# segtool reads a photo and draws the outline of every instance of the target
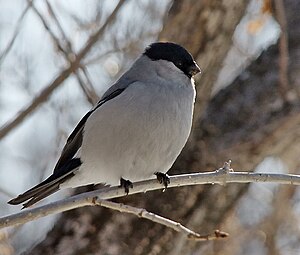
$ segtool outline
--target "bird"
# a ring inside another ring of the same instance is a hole
[[[132,65],[104,94],[98,103],[88,112],[82,118],[69,136],[51,175],[46,179],[37,185],[9,201],[10,205],[17,205],[23,203],[23,209],[31,206],[39,201],[61,189],[70,188],[100,183],[111,186],[119,185],[128,193],[134,182],[145,180],[155,176],[166,188],[170,181],[167,173],[184,147],[191,131],[194,106],[196,92],[193,77],[201,71],[191,54],[184,47],[172,42],[154,42],[148,46]]]

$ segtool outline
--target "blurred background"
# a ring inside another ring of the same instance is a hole
[[[6,205],[8,200],[39,182],[49,175],[69,134],[80,119],[97,101],[109,86],[126,70],[149,43],[156,41],[171,41],[181,44],[191,52],[202,70],[202,74],[196,77],[197,96],[192,134],[186,146],[169,173],[173,174],[215,170],[223,165],[224,161],[231,159],[233,170],[281,173],[298,173],[300,162],[300,116],[299,112],[300,80],[300,0],[214,0],[210,1],[176,0],[161,1],[157,0],[102,0],[70,0],[8,1],[0,0],[0,212],[0,216],[18,212],[21,208]],[[160,225],[128,215],[98,207],[87,207],[48,217],[13,228],[0,230],[0,255],[25,254],[135,254],[186,254],[275,255],[300,253],[300,226],[299,222],[300,204],[300,191],[297,187],[272,184],[229,184],[225,186],[213,185],[203,185],[147,193],[113,200],[143,208],[179,222],[202,234],[212,233],[216,228],[231,233],[228,239],[201,243],[190,242],[177,233]],[[68,190],[59,192],[39,204],[43,204],[71,195],[74,191]]]

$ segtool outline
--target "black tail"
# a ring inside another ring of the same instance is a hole
[[[46,197],[54,193],[59,190],[60,183],[61,184],[75,175],[74,173],[82,163],[79,158],[72,158],[69,162],[59,169],[58,169],[50,176],[45,180],[17,197],[7,202],[12,205],[17,205],[29,200],[29,201],[23,204],[23,209],[28,207],[36,203]]]

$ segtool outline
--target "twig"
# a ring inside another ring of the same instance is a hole
[[[29,2],[28,0],[28,5],[26,7],[23,11],[16,24],[15,30],[12,37],[7,45],[7,46],[0,55],[0,65],[2,64],[5,58],[8,54],[14,44],[15,40],[16,39],[18,34],[21,27],[22,22],[24,18],[27,13],[33,2],[34,1],[30,0]]]
[[[58,213],[85,206],[90,206],[94,205],[97,199],[110,199],[125,196],[126,194],[123,188],[117,187],[109,187],[77,195],[55,202],[35,208],[26,210],[22,212],[5,217],[0,218],[0,228],[22,224],[51,214]],[[296,185],[300,185],[300,175],[282,174],[239,172],[221,171],[219,170],[212,172],[186,174],[171,176],[168,188],[204,184],[219,184],[223,185],[225,183],[240,183],[263,182],[285,184]],[[140,193],[152,190],[165,189],[162,184],[158,183],[156,179],[143,181],[134,183],[133,187],[130,191],[129,195],[133,194]]]
[[[40,94],[35,97],[27,107],[19,112],[17,116],[16,116],[10,121],[3,125],[0,130],[0,140],[3,138],[16,127],[23,122],[24,119],[38,107],[41,103],[45,102],[55,89],[59,87],[63,82],[71,74],[73,70],[78,68],[79,63],[77,62],[72,65],[66,69],[61,72],[49,85],[40,92]]]
[[[79,71],[76,72],[76,76],[77,80],[89,103],[93,106],[98,102],[100,98],[98,96],[93,86],[89,77],[86,69],[85,66],[82,66],[81,69],[83,73],[86,80],[86,82],[84,81],[79,72]],[[86,85],[89,84],[89,86]]]
[[[37,9],[34,5],[32,5],[32,9],[37,15],[40,19],[44,27],[51,37],[56,47],[64,56],[69,63],[70,63],[76,59],[76,55],[73,51],[71,43],[66,36],[53,10],[50,4],[46,1],[48,8],[49,12],[59,30],[63,37],[63,41],[66,42],[66,49],[60,41],[59,39],[51,29],[42,15]],[[98,101],[98,97],[88,77],[86,76],[87,81],[89,82],[90,88],[87,87],[81,77],[77,69],[75,73],[75,74],[79,84],[87,98],[87,99],[93,106]],[[82,69],[83,73],[86,74],[85,67],[83,66],[79,66],[79,69]]]
[[[94,105],[99,101],[99,97],[98,97],[90,78],[89,77],[85,66],[81,66],[80,68],[82,71],[86,79],[87,83],[84,82],[81,77],[78,71],[76,73],[77,80],[86,96],[88,101],[93,105]],[[60,45],[61,51],[70,62],[76,55],[74,52],[72,45],[62,27],[51,5],[47,0],[46,2],[47,6],[50,14],[54,21],[63,38],[63,40],[66,44],[67,52],[63,50],[64,46]],[[59,40],[55,37],[53,31],[52,33],[49,27],[49,31],[52,36],[52,37],[56,44],[61,44]],[[43,19],[42,15],[40,18]]]
[[[88,40],[85,47],[79,52],[78,57],[80,59],[82,59],[87,53],[92,48],[96,41],[100,40],[99,39],[103,34],[108,26],[109,25],[114,21],[118,12],[123,5],[123,4],[128,3],[128,1],[120,0],[114,10],[100,29],[88,39]]]
[[[63,82],[63,81],[67,79],[71,73],[75,72],[80,66],[81,61],[95,44],[103,35],[106,29],[115,19],[118,12],[124,3],[129,2],[120,0],[118,4],[113,11],[101,28],[98,29],[97,32],[90,36],[87,42],[81,51],[77,55],[76,59],[70,63],[70,66],[64,70],[44,89],[40,93],[40,94],[33,99],[29,106],[25,107],[21,112],[10,121],[2,126],[0,130],[0,141],[4,137],[16,127],[31,113],[42,103],[45,102],[55,89],[59,87]]]
[[[47,0],[45,1],[47,5],[48,11],[50,15],[53,19],[64,40],[65,44],[66,42],[66,47],[69,52],[73,52],[72,45],[62,27],[52,7],[50,3]]]
[[[287,26],[287,22],[284,5],[283,0],[275,0],[275,5],[277,20],[280,25],[281,29],[281,35],[279,41],[279,92],[284,102],[288,102],[289,81],[288,76],[289,55],[288,42]]]
[[[95,199],[95,205],[99,205],[108,208],[122,212],[132,214],[137,216],[141,218],[147,219],[156,223],[163,225],[183,234],[189,239],[197,241],[201,241],[214,240],[227,237],[228,235],[227,233],[219,231],[220,230],[215,230],[214,234],[201,235],[193,231],[179,223],[174,221],[155,214],[148,211],[142,208],[138,208],[127,205],[122,204],[96,198]]]
[[[64,40],[66,43],[66,50],[65,48],[58,38],[47,23],[45,19],[42,15],[33,4],[32,7],[33,10],[40,19],[46,31],[48,32],[52,39],[56,47],[64,56],[69,63],[70,63],[76,59],[76,55],[73,51],[72,46],[70,42],[66,36],[57,18],[56,17],[50,4],[47,1],[49,11],[54,20],[56,25],[59,29],[64,38]],[[75,74],[79,84],[87,98],[88,101],[93,105],[97,102],[98,97],[95,95],[96,93],[90,89],[86,87],[84,82],[80,76],[80,75],[77,69],[75,72]],[[79,66],[79,69],[82,69],[84,73],[85,67],[83,66]]]

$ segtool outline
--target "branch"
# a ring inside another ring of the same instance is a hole
[[[126,194],[123,188],[117,187],[110,187],[80,194],[45,205],[8,216],[0,218],[0,229],[6,227],[13,226],[26,223],[48,215],[62,212],[85,206],[92,206],[104,199],[110,199],[125,196]],[[170,176],[170,183],[168,188],[204,184],[219,184],[223,185],[227,183],[241,183],[264,182],[295,185],[300,185],[300,175],[282,174],[277,174],[242,172],[231,172],[227,164],[222,168],[213,172],[186,174]],[[156,179],[143,181],[134,183],[133,187],[130,191],[130,195],[138,193],[145,193],[146,191],[164,189],[162,184],[158,183]]]
[[[24,18],[31,6],[33,1],[28,1],[28,3],[26,7],[23,11],[21,15],[16,23],[16,26],[13,34],[9,42],[6,47],[0,55],[0,67],[1,65],[8,54],[12,48],[17,37],[20,31],[22,23],[24,19]]]
[[[288,76],[289,57],[288,40],[288,35],[287,22],[284,4],[282,0],[275,0],[275,8],[276,12],[277,20],[280,25],[281,29],[281,35],[279,41],[279,92],[282,98],[285,103],[288,102],[288,93],[290,86]]]
[[[62,27],[51,5],[48,1],[46,1],[47,7],[50,14],[50,18],[51,16],[55,23],[55,24],[60,32],[61,36],[62,34],[64,44],[66,45],[64,49],[63,44],[57,37],[56,37],[54,33],[51,29],[47,24],[46,20],[44,18],[34,6],[32,4],[32,8],[39,17],[43,24],[45,29],[47,30],[55,44],[58,50],[64,55],[66,59],[70,62],[77,56],[74,52],[72,45]],[[87,99],[91,105],[95,105],[98,101],[99,99],[86,70],[86,66],[80,66],[80,68],[85,76],[87,83],[86,85],[84,81],[83,81],[78,71],[78,69],[75,74],[80,86],[85,94]]]
[[[122,204],[100,199],[95,199],[94,204],[102,206],[111,209],[126,213],[132,214],[137,216],[141,218],[147,219],[173,229],[174,230],[183,234],[189,239],[197,241],[203,241],[214,240],[227,237],[228,235],[227,233],[219,231],[220,230],[215,230],[214,234],[205,235],[201,235],[191,230],[177,222],[171,220],[155,214],[148,211],[142,208],[138,208],[127,205]]]
[[[71,73],[75,72],[80,66],[81,61],[87,54],[94,45],[103,35],[106,29],[115,19],[118,12],[125,2],[129,2],[120,0],[118,4],[114,10],[103,25],[92,35],[90,37],[85,45],[81,51],[77,55],[74,61],[70,63],[69,67],[64,70],[56,77],[54,81],[49,84],[46,88],[42,90],[40,94],[33,99],[29,106],[25,107],[19,114],[10,121],[2,126],[0,130],[0,140],[21,123],[22,123],[25,118],[37,108],[41,103],[45,102],[55,89],[59,87],[63,82],[63,81],[69,77]]]

